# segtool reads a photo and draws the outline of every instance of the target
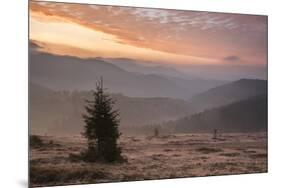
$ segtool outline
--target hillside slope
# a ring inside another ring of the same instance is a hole
[[[189,100],[191,106],[195,109],[197,110],[194,111],[203,111],[201,110],[212,108],[229,104],[240,101],[241,100],[260,95],[266,94],[267,92],[267,81],[265,80],[244,79],[240,79],[240,80],[225,84],[211,89],[207,91],[197,95],[193,97]]]
[[[85,59],[76,57],[57,55],[37,51],[38,46],[31,42],[30,56],[29,60],[30,70],[30,78],[31,82],[56,90],[89,90],[95,87],[95,83],[103,76],[104,84],[114,93],[121,93],[127,96],[136,97],[166,97],[173,98],[188,99],[194,95],[219,85],[223,83],[220,81],[209,81],[196,79],[190,80],[165,75],[166,69],[159,69],[157,74],[147,72],[147,74],[136,72],[129,72],[111,63],[107,62],[100,58],[93,58]]]
[[[267,131],[267,95],[261,95],[257,96],[217,108],[206,110],[202,112],[187,116],[178,120],[174,121],[167,122],[165,125],[177,132],[212,132],[215,128],[222,132],[246,132]]]
[[[46,133],[58,133],[69,134],[82,132],[84,124],[82,118],[82,114],[84,111],[85,99],[91,99],[91,92],[84,91],[80,92],[76,91],[72,92],[62,91],[53,91],[50,89],[45,88],[36,84],[30,83],[30,115],[31,129],[33,132]],[[185,101],[179,99],[163,98],[141,98],[129,97],[119,94],[110,94],[116,102],[116,108],[120,110],[121,123],[121,127],[139,127],[146,124],[151,124],[178,118],[189,114],[189,109]]]

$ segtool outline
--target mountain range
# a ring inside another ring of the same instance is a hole
[[[265,103],[267,99],[267,80],[245,79],[230,81],[206,80],[195,78],[175,69],[171,68],[124,58],[90,58],[86,59],[70,56],[56,55],[43,52],[39,50],[39,46],[31,41],[29,55],[29,94],[31,132],[75,134],[81,132],[84,124],[82,117],[84,111],[85,99],[91,99],[91,90],[95,89],[96,82],[103,77],[105,87],[111,96],[116,102],[116,108],[120,110],[122,130],[137,129],[148,125],[152,126],[165,122],[172,129],[185,131],[194,130],[194,131],[211,129],[215,127],[229,131],[235,131],[260,130],[265,128],[265,114],[267,110]],[[252,120],[248,120],[241,113],[247,114],[246,108]],[[236,128],[228,120],[238,124]],[[254,118],[263,123],[256,122]],[[260,109],[259,113],[254,109]]]
[[[35,50],[38,46],[31,42],[30,46],[31,46],[29,62],[30,81],[39,85],[50,88],[54,90],[90,90],[94,88],[96,82],[102,77],[107,88],[109,88],[112,93],[121,93],[127,96],[136,97],[160,97],[177,98],[186,100],[199,93],[224,83],[224,81],[211,80],[193,79],[182,78],[181,76],[176,77],[171,74],[169,75],[166,73],[173,70],[174,74],[178,71],[171,69],[157,67],[158,72],[151,72],[148,74],[141,73],[141,71],[135,72],[130,72],[115,65],[114,62],[110,63],[100,58],[93,58],[85,59],[76,57],[51,54]],[[150,67],[144,67],[139,65],[138,68],[143,67],[146,71]],[[183,75],[184,73],[178,74]]]
[[[252,130],[260,130],[260,127],[266,126],[265,118],[261,119],[267,113],[267,105],[265,105],[266,97],[266,90],[262,87],[258,87],[263,91],[248,89],[252,87],[238,87],[235,94],[229,92],[227,96],[224,88],[231,88],[237,85],[246,85],[250,83],[259,85],[260,80],[239,80],[215,89],[217,96],[224,96],[224,100],[220,100],[219,104],[215,102],[213,97],[203,99],[210,104],[204,110],[200,110],[202,103],[199,103],[199,106],[195,106],[199,97],[208,96],[210,91],[206,92],[194,97],[196,101],[186,101],[179,99],[156,97],[149,98],[135,97],[130,97],[119,94],[110,93],[110,95],[116,102],[115,108],[120,110],[121,124],[122,131],[133,130],[137,130],[148,125],[152,126],[166,122],[170,122],[164,124],[177,131],[202,131],[213,128],[218,128],[223,129],[224,125],[227,131],[244,130],[250,130],[247,126],[253,126]],[[39,132],[73,134],[77,134],[83,130],[83,122],[82,115],[84,112],[85,99],[91,99],[91,91],[56,91],[30,82],[30,116],[31,128],[33,132]],[[251,124],[242,124],[245,128],[241,128],[241,124],[236,122],[241,121],[248,122],[243,115],[251,114],[249,122],[256,122]],[[233,122],[232,126],[237,126],[236,129],[232,127],[228,128],[229,124],[228,120]],[[200,117],[204,117],[204,122],[196,123]],[[202,126],[207,122],[212,123],[206,127]],[[262,126],[258,123],[262,121]],[[259,113],[256,109],[260,109]],[[210,105],[213,101],[213,106]],[[258,107],[260,104],[263,106]]]
[[[250,97],[250,98],[219,107],[205,110],[202,112],[181,118],[175,121],[170,121],[163,124],[162,125],[171,129],[175,132],[213,132],[214,129],[216,129],[220,132],[250,132],[267,131],[267,120],[268,116],[267,107],[267,95],[260,95],[258,96]]]
[[[197,78],[189,75],[174,68],[167,66],[162,66],[156,63],[152,62],[137,60],[132,59],[128,58],[107,58],[97,57],[96,59],[105,61],[113,64],[129,72],[141,73],[142,74],[148,74],[165,75],[170,77],[174,77],[181,78],[187,80],[194,80],[199,78]]]
[[[189,100],[189,105],[196,111],[201,111],[205,109],[217,107],[232,103],[237,102],[241,100],[256,96],[261,95],[267,94],[267,81],[265,80],[249,79],[241,79],[236,81],[232,82],[216,87],[210,89],[204,92],[194,96]]]
[[[30,83],[30,115],[31,131],[37,133],[53,133],[76,134],[82,131],[84,123],[83,124],[82,114],[85,113],[84,107],[86,99],[91,99],[92,96],[91,91],[75,91],[71,92],[67,91],[54,91],[36,84]],[[134,128],[149,124],[159,123],[160,122],[183,117],[190,111],[186,102],[180,99],[162,98],[147,98],[129,97],[119,94],[109,94],[116,102],[114,107],[120,111],[121,126],[124,130],[127,127]]]

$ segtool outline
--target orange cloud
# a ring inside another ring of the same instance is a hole
[[[128,46],[147,49],[164,53],[173,54],[180,59],[178,56],[183,56],[182,61],[193,61],[197,62],[206,60],[210,60],[210,63],[214,63],[216,58],[217,63],[223,63],[222,59],[233,54],[242,58],[246,61],[239,63],[258,64],[266,64],[267,42],[267,18],[263,16],[242,15],[232,14],[213,13],[186,11],[165,10],[110,6],[87,5],[63,3],[30,2],[31,17],[40,22],[64,22],[73,23],[114,36],[114,42]],[[125,56],[128,54],[120,54]]]

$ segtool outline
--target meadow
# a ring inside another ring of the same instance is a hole
[[[124,162],[106,163],[99,162],[89,163],[78,160],[73,156],[87,148],[87,142],[81,135],[67,136],[36,136],[40,139],[31,140],[30,161],[30,182],[32,187],[41,186],[50,186],[74,184],[85,184],[143,180],[192,177],[253,173],[263,173],[267,172],[267,133],[261,132],[259,133],[231,133],[219,135],[217,139],[213,139],[213,134],[198,133],[194,134],[175,134],[154,136],[140,135],[122,135],[119,141],[122,148],[122,155],[126,159]]]

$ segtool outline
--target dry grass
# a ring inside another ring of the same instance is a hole
[[[195,150],[204,154],[208,154],[213,153],[221,152],[224,150],[217,148],[213,148],[205,147],[201,147]]]
[[[86,140],[80,136],[58,137],[40,137],[45,144],[40,147],[31,147],[30,174],[31,186],[45,186],[92,183],[108,182],[142,180],[170,178],[185,177],[216,175],[233,174],[267,172],[267,138],[265,133],[247,134],[224,134],[220,140],[213,141],[212,135],[204,134],[182,134],[153,137],[141,136],[121,136],[120,144],[123,149],[123,155],[127,158],[127,162],[110,164],[102,163],[88,163],[77,160],[73,160],[70,156],[78,154],[86,148]]]
[[[240,156],[240,153],[236,152],[232,152],[234,153],[225,153],[219,154],[222,156],[231,157],[235,157]]]

